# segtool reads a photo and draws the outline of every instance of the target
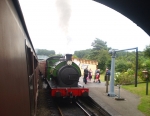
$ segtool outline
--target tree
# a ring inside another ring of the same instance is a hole
[[[74,58],[78,58],[75,54],[71,57]]]
[[[98,62],[98,67],[103,70],[107,69],[105,68],[108,67],[108,64],[111,59],[111,57],[108,52],[107,50],[101,50],[99,51],[100,53],[98,55],[98,59],[97,59],[99,63]]]
[[[122,59],[123,60],[120,60],[116,61],[116,65],[115,68],[117,72],[126,72],[128,68],[128,66],[126,62],[128,61],[126,61]]]
[[[93,50],[95,49],[91,50],[91,51],[88,56],[88,59],[94,60],[98,61],[98,68],[102,69],[100,70],[105,70],[107,66],[108,67],[109,67],[111,62],[111,59],[109,54],[107,50],[103,49],[99,50]]]
[[[78,58],[83,58],[91,60],[95,60],[98,61],[98,68],[102,69],[101,70],[101,72],[105,70],[107,66],[108,67],[110,68],[111,64],[111,58],[108,51],[110,48],[108,48],[106,42],[103,41],[97,38],[92,43],[91,45],[93,46],[93,49],[82,50],[80,51],[75,51],[74,55],[75,54]]]
[[[90,44],[94,47],[93,48],[90,53],[88,57],[90,59],[99,61],[98,62],[98,68],[102,69],[100,70],[105,70],[107,66],[108,67],[110,68],[111,63],[111,59],[109,54],[108,51],[110,48],[107,47],[107,42],[104,41],[100,39],[96,38],[92,44]]]
[[[150,57],[150,45],[147,45],[145,49],[144,50],[144,54],[146,57]]]
[[[79,58],[87,58],[87,55],[90,53],[91,49],[87,49],[85,50],[75,51],[74,54],[76,56]]]
[[[97,38],[93,41],[95,42],[92,42],[91,46],[93,46],[93,49],[98,50],[104,49],[107,50],[107,44],[106,46],[107,42],[105,42]]]

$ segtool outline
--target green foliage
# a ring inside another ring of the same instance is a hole
[[[91,49],[87,49],[85,50],[75,51],[74,54],[76,56],[79,58],[86,58],[86,56],[90,53]]]
[[[150,59],[145,59],[142,64],[142,68],[145,69],[149,70],[150,68]]]
[[[127,57],[128,56],[128,52],[126,51],[121,51],[116,53],[116,58],[121,57]]]
[[[143,63],[144,63],[147,58],[144,57],[144,53],[142,52],[143,53],[139,53],[138,62],[138,68],[140,69],[144,69],[145,67]]]
[[[111,58],[108,58],[107,62],[106,60],[106,68],[112,69],[111,68]]]
[[[91,60],[95,60],[98,61],[98,68],[102,69],[101,70],[101,71],[105,71],[106,67],[109,67],[110,69],[111,65],[111,57],[108,52],[108,50],[111,48],[108,48],[106,42],[103,41],[97,38],[93,41],[95,42],[92,42],[93,49],[82,50],[80,51],[75,51],[74,55],[78,57],[78,58],[82,58]]]
[[[148,72],[148,76],[150,79],[150,59],[146,59],[145,57],[145,59],[141,65],[140,73],[141,71],[140,75],[142,80],[145,81],[146,81],[145,75],[142,73],[142,71],[147,70]]]
[[[150,45],[147,45],[145,49],[144,50],[144,54],[146,57],[150,57]]]
[[[74,58],[78,58],[75,54],[71,57]]]
[[[128,68],[127,61],[126,63],[123,59],[121,60],[117,60],[116,63],[116,67],[115,68],[117,72],[125,72]]]
[[[116,72],[121,72],[121,73],[125,72],[129,69],[132,69],[134,72],[135,74],[136,64],[136,56],[135,52],[128,52],[128,55],[125,55],[125,51],[124,54],[122,51],[122,55],[123,55],[122,57],[120,53],[116,59],[115,66],[116,64],[115,68]],[[142,71],[145,69],[148,69],[146,70],[150,71],[150,61],[149,59],[144,57],[144,53],[142,52],[138,52],[138,79],[140,79],[145,80],[145,76],[144,78]]]
[[[128,70],[126,71],[128,72],[121,72],[123,73],[117,72],[115,75],[115,85],[120,84],[120,85],[129,84],[133,84],[135,82],[135,78],[134,71],[130,69]]]
[[[107,51],[107,44],[106,46],[107,42],[104,42],[104,41],[97,38],[93,41],[95,42],[92,42],[91,46],[93,46],[93,49],[97,50],[106,49]]]
[[[116,83],[127,84],[131,84],[135,81],[134,78],[135,71],[136,69],[136,52],[134,51],[120,51],[116,53],[115,64],[115,70],[116,72],[120,72],[120,74],[116,79]],[[75,54],[74,54],[76,57],[85,59],[94,60],[98,61],[98,68],[100,68],[102,72],[105,72],[106,67],[109,67],[107,68],[111,69],[111,57],[107,50],[111,49],[107,47],[107,43],[100,39],[96,38],[92,44],[90,44],[94,47],[91,49],[83,50],[79,51],[75,51]],[[138,80],[143,79],[141,80],[145,80],[145,78],[143,75],[142,71],[145,69],[147,69],[149,73],[150,71],[150,58],[149,60],[150,54],[150,45],[148,46],[147,46],[144,52],[142,52],[138,51]],[[134,72],[132,75],[131,73],[128,69],[132,70]],[[150,78],[150,73],[149,76]]]
[[[104,49],[100,50],[100,54],[98,54],[98,61],[99,65],[98,66],[100,69],[105,70],[106,68],[107,66],[108,68],[108,64],[107,60],[108,62],[111,58],[111,56],[109,54],[107,50],[102,50]]]
[[[98,68],[100,68],[102,72],[103,71],[107,68],[105,67],[110,67],[111,63],[111,58],[108,52],[108,50],[111,48],[107,48],[107,46],[106,42],[103,41],[97,38],[93,41],[95,42],[92,42],[93,49],[92,49],[88,51],[87,52],[86,56],[85,54],[83,58],[91,60],[95,60],[98,61]]]

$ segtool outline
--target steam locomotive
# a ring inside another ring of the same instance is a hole
[[[81,78],[81,73],[80,69],[76,63],[72,61],[72,54],[66,54],[66,56],[65,57],[59,56],[55,56],[51,57],[46,60],[45,71],[45,76],[48,83],[50,87],[50,95],[54,97],[81,97],[88,96],[89,90],[88,88],[84,88],[84,86],[78,84],[79,80],[80,76]]]

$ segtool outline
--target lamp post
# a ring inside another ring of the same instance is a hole
[[[144,75],[144,76],[146,79],[146,95],[148,95],[148,72],[149,71],[145,70],[143,71],[142,71]]]

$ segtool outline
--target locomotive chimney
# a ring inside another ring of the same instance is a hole
[[[66,54],[66,61],[72,61],[72,54]]]

